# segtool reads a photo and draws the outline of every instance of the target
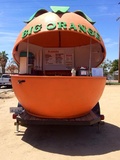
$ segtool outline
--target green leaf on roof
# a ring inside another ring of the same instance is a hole
[[[68,11],[70,7],[66,6],[50,6],[51,10],[55,13],[64,13],[68,12]]]
[[[36,17],[38,17],[38,16],[43,14],[49,11],[46,10],[44,9],[40,9],[32,15],[29,19],[29,20],[23,22],[28,23],[31,21]]]
[[[94,22],[96,21],[91,21],[93,20],[89,17],[83,12],[79,10],[77,11],[73,12],[81,16],[91,23],[92,24],[96,23]]]
[[[66,6],[50,6],[51,10],[55,13],[67,13],[70,7]],[[38,16],[43,14],[47,12],[48,12],[48,11],[44,9],[41,9],[39,10],[32,15],[27,21],[23,21],[26,23],[29,23],[31,21],[36,17],[38,17]],[[91,18],[86,15],[86,14],[79,10],[78,10],[73,13],[75,13],[81,16],[91,23],[92,24],[96,23],[93,21],[92,20]]]

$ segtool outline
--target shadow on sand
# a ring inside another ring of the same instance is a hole
[[[101,126],[101,130],[99,134],[97,132],[96,134],[97,128],[97,126],[59,126],[31,126],[27,127],[27,128],[22,138],[22,140],[28,143],[34,147],[44,151],[61,154],[75,156],[76,156],[99,155],[111,152],[120,150],[120,128],[114,125],[107,123],[105,123],[105,124]]]

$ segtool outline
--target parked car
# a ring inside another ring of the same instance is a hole
[[[11,78],[10,74],[2,74],[2,76],[0,78],[0,87],[3,86],[12,87]]]

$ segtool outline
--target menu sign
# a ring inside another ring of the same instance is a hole
[[[65,57],[65,62],[67,67],[71,67],[73,62],[73,54],[66,54]]]
[[[56,53],[55,57],[56,63],[56,64],[60,64],[64,65],[64,54],[62,53]]]
[[[55,62],[54,55],[52,54],[47,53],[49,54],[45,54],[45,64],[48,65],[56,63]]]
[[[50,50],[51,49],[47,50],[46,49],[45,56],[45,64],[48,65],[64,65],[64,55],[63,50],[56,50],[58,49],[52,50],[54,49]]]

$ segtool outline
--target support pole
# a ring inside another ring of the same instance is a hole
[[[89,76],[91,73],[91,66],[92,54],[92,39],[90,37],[90,44],[89,57]]]
[[[29,53],[29,38],[27,38],[27,64],[26,62],[27,68],[26,66],[27,70],[27,75],[28,73],[28,65]]]

